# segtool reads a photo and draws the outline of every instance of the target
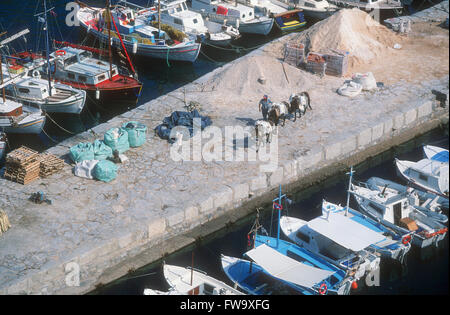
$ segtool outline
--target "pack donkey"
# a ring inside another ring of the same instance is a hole
[[[312,110],[309,94],[305,91],[305,92],[291,94],[289,101],[290,106],[289,107],[289,114],[295,113],[294,114],[294,122],[296,121],[297,111],[299,114],[299,118],[306,113],[307,108],[308,109]]]
[[[270,143],[272,139],[273,130],[273,122],[269,121],[259,120],[257,120],[255,124],[256,142],[256,152],[258,152],[261,145],[261,144]]]
[[[281,119],[282,121],[282,126],[284,126],[287,115],[288,115],[290,106],[288,102],[284,101],[280,103],[273,103],[273,104],[268,113],[268,120],[271,121],[277,127],[280,122]]]

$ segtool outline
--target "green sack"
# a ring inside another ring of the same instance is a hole
[[[143,124],[135,121],[131,121],[122,125],[122,128],[126,130],[128,134],[129,145],[132,147],[138,147],[142,145],[146,142],[146,137],[147,127]]]
[[[72,160],[76,163],[81,162],[85,160],[94,160],[94,152],[93,145],[90,143],[80,143],[70,148],[70,156]]]
[[[98,139],[94,141],[93,145],[94,155],[94,159],[97,160],[105,160],[113,156],[113,152],[111,148],[104,143],[104,141]]]
[[[129,145],[128,134],[126,130],[122,128],[113,128],[104,134],[104,143],[107,145],[111,148],[113,152],[116,150],[120,153],[119,154],[126,152],[130,147]]]
[[[93,177],[98,180],[105,182],[109,182],[116,178],[117,174],[118,167],[112,162],[108,160],[100,160],[96,165],[93,170]]]

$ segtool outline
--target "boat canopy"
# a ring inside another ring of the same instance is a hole
[[[274,277],[300,286],[310,288],[334,274],[334,271],[324,270],[304,264],[284,255],[264,244],[263,244],[247,252],[246,255],[252,259],[256,263]]]
[[[308,222],[308,227],[332,240],[342,246],[353,251],[359,251],[364,249],[371,245],[386,239],[383,235],[372,230],[359,223],[356,222],[340,214],[330,213],[325,213],[325,214]]]

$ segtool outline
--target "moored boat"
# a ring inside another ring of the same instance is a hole
[[[164,264],[163,268],[164,272],[164,276],[172,291],[182,294],[191,295],[242,295],[243,293],[221,281],[214,278],[199,270],[172,265]],[[152,293],[151,291],[147,291],[147,293]]]
[[[248,6],[236,3],[230,3],[220,0],[192,0],[191,7],[194,11],[199,12],[203,17],[215,22],[222,23],[226,20],[228,24],[238,28],[239,32],[243,34],[252,34],[265,35],[269,34],[272,29],[274,23],[274,19],[266,16],[256,16],[254,9]]]
[[[442,162],[437,160],[423,159],[417,162],[408,161],[395,159],[398,174],[412,184],[419,188],[428,192],[434,193],[447,199],[449,198],[449,163]]]
[[[23,134],[40,134],[44,126],[46,119],[45,114],[40,109],[22,105],[23,104],[7,99],[0,99],[0,130],[6,133]]]
[[[445,163],[449,163],[449,150],[435,146],[427,145],[426,144],[423,148],[425,156],[428,159]]]
[[[251,7],[253,7],[257,16],[266,16],[274,18],[275,25],[283,32],[295,31],[305,27],[306,23],[303,12],[300,8],[292,9],[286,4],[280,2],[276,2],[268,0],[238,0],[238,2],[248,5]]]
[[[154,23],[154,11],[146,8],[137,11],[120,5],[116,5],[110,10],[111,14],[108,14],[108,9],[94,8],[85,5],[76,13],[82,27],[86,29],[88,33],[99,39],[102,43],[108,43],[110,37],[114,46],[121,48],[125,48],[128,53],[144,57],[148,57],[167,60],[194,62],[197,58],[200,51],[201,45],[196,39],[182,34],[170,34]],[[113,25],[111,32],[108,28],[109,24]]]
[[[54,83],[50,86],[47,80],[42,79],[38,70],[26,71],[23,66],[17,65],[15,67],[20,67],[27,73],[19,79],[5,87],[6,96],[23,104],[39,108],[46,112],[53,113],[62,113],[79,114],[82,110],[85,104],[86,98],[86,92],[63,84]],[[4,67],[4,74],[7,67]]]
[[[438,246],[438,243],[445,238],[447,231],[446,226],[429,216],[409,204],[408,197],[404,194],[393,194],[389,191],[385,190],[381,192],[375,189],[375,191],[365,187],[351,184],[350,192],[354,197],[358,204],[360,210],[372,218],[378,221],[389,228],[402,233],[408,233],[413,232],[412,237],[413,244],[421,248],[427,247],[431,245]]]
[[[326,0],[298,0],[294,7],[302,9],[306,18],[316,19],[317,20],[322,20],[327,18],[337,12],[340,9],[335,5],[330,3]]]

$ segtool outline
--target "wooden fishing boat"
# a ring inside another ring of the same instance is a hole
[[[449,201],[444,197],[417,189],[399,184],[395,182],[377,177],[370,177],[365,183],[366,186],[372,190],[377,190],[380,192],[387,190],[394,194],[400,195],[403,194],[407,196],[410,204],[422,211],[426,213],[432,212],[437,214],[441,214],[443,209],[449,209]],[[436,215],[437,220],[442,223],[446,223],[448,219],[445,215],[440,216]]]
[[[187,267],[188,268],[172,265],[164,264],[163,268],[164,272],[164,276],[171,289],[169,292],[175,292],[184,295],[243,295],[243,293],[236,289],[214,278],[199,270],[194,270],[193,268]],[[151,291],[147,291],[147,293],[152,293]]]
[[[228,24],[238,28],[241,34],[249,34],[268,35],[272,29],[274,21],[273,18],[265,16],[257,16],[253,8],[246,5],[235,3],[231,3],[220,0],[191,0],[191,9],[200,13],[203,17],[215,22],[222,23],[226,20]]]
[[[389,228],[402,233],[408,233],[413,232],[412,237],[413,244],[421,248],[427,247],[433,244],[437,246],[440,241],[444,239],[447,233],[447,227],[437,220],[409,204],[408,197],[404,194],[394,194],[387,190],[380,191],[376,190],[372,190],[366,187],[351,184],[350,192],[358,203],[359,209],[370,217],[378,221]]]
[[[46,119],[45,114],[40,109],[22,105],[23,104],[7,99],[0,99],[0,130],[6,133],[23,134],[40,134],[44,126]]]
[[[433,193],[448,199],[449,197],[449,163],[443,162],[437,160],[423,159],[417,162],[407,161],[395,159],[395,161],[397,168],[397,173],[406,180],[420,189]]]
[[[54,52],[50,54],[52,62],[50,68],[53,68],[52,78],[57,82],[87,92],[87,100],[104,102],[111,101],[137,101],[140,95],[142,84],[138,80],[131,76],[121,74],[117,66],[106,61],[95,58],[93,52],[89,51],[89,47],[62,42],[63,46]],[[22,52],[12,56],[22,58],[16,61],[24,65],[29,65],[43,57],[33,53],[27,52]],[[42,67],[40,70],[44,77],[46,68]]]
[[[278,27],[280,31],[285,32],[295,31],[300,29],[306,26],[306,21],[304,17],[303,10],[299,8],[293,9],[287,4],[281,2],[277,2],[268,0],[238,0],[238,2],[242,3],[254,8],[256,16],[267,16],[273,18],[276,26]]]
[[[54,83],[50,85],[47,80],[42,79],[38,70],[30,71],[13,83],[6,86],[5,90],[7,97],[29,106],[40,108],[46,112],[55,113],[62,113],[79,114],[82,110],[84,106],[86,98],[86,92],[63,84]],[[13,66],[18,69],[25,67],[18,65]]]
[[[137,11],[120,5],[117,5],[112,8],[109,16],[108,9],[95,8],[83,5],[77,13],[77,17],[80,22],[81,26],[85,28],[87,32],[97,38],[104,43],[109,43],[109,37],[115,47],[121,47],[128,52],[134,54],[141,56],[167,60],[171,60],[193,62],[197,59],[202,43],[196,42],[196,38],[170,33],[153,24],[154,18],[154,12],[146,8]],[[110,32],[107,28],[109,20],[113,26],[113,32]]]
[[[294,4],[294,8],[298,8],[303,10],[305,17],[309,19],[309,18],[318,20],[322,20],[327,18],[337,12],[340,9],[335,5],[330,3],[326,0],[298,0],[298,3]],[[289,0],[279,0],[285,3],[289,3]],[[278,1],[271,0],[271,1],[278,2]]]
[[[369,249],[370,245],[380,242],[386,238],[345,216],[335,215],[333,212],[324,210],[322,215],[310,221],[305,221],[301,219],[287,216],[282,216],[280,220],[281,231],[293,242],[352,274],[357,281],[379,268],[380,258],[373,251]]]

